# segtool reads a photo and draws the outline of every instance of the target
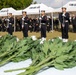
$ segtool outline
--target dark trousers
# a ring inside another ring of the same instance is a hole
[[[39,30],[39,25],[37,26],[35,26],[35,31],[38,32]]]
[[[13,29],[12,25],[9,25],[9,29],[8,27],[7,32],[11,35],[13,35]]]
[[[23,35],[24,37],[28,37],[28,25],[24,25],[23,31]]]
[[[31,27],[33,26],[29,27],[30,32],[34,31],[33,30],[33,27]]]
[[[2,31],[4,32],[5,31],[5,27],[3,23],[2,25]]]
[[[50,25],[47,26],[47,30],[49,33],[50,29]]]
[[[46,25],[41,25],[41,37],[42,37],[46,38]]]
[[[73,25],[73,30],[76,34],[76,25]]]
[[[61,24],[62,37],[64,39],[68,39],[69,38],[68,34],[68,30],[69,24],[67,21],[64,25],[64,26],[63,28]]]

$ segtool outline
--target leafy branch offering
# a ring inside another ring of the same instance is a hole
[[[13,62],[18,62],[23,61],[30,58],[32,59],[32,63],[29,67],[25,68],[23,68],[11,70],[4,71],[6,72],[10,72],[14,71],[25,70],[25,71],[17,75],[36,75],[40,70],[44,70],[44,68],[49,69],[47,68],[54,67],[57,69],[64,70],[66,68],[71,68],[76,66],[76,42],[74,41],[68,41],[67,43],[61,42],[63,41],[58,38],[54,38],[54,40],[44,41],[44,43],[42,44],[40,44],[40,40],[39,39],[37,40],[32,40],[32,38],[28,37],[29,38],[25,38],[21,40],[18,42],[16,41],[16,37],[14,36],[7,35],[5,36],[0,38],[0,66],[2,66],[6,64],[6,63]]]

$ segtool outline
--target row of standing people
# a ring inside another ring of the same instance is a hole
[[[36,32],[40,31],[39,24],[40,26],[40,22],[39,18],[34,19],[30,18],[29,19],[29,28],[30,32],[31,32],[35,31],[33,32],[37,31]],[[73,15],[70,19],[69,21],[69,25],[72,25],[72,31],[76,33],[76,17],[73,13]],[[53,21],[53,29],[58,31],[59,29],[60,31],[59,24],[60,26],[59,19],[60,18],[54,18]],[[50,32],[48,31],[52,30],[52,19],[51,18],[47,18],[47,24],[46,22],[47,31]],[[20,24],[21,19],[16,19],[16,31],[21,31],[21,22]]]
[[[24,37],[28,37],[28,32],[29,28],[31,32],[32,31],[32,27],[34,26],[31,25],[34,25],[35,28],[36,26],[36,28],[33,29],[36,29],[37,27],[38,30],[40,26],[41,33],[41,37],[44,38],[46,38],[46,34],[47,28],[49,31],[49,27],[50,28],[52,24],[52,19],[51,22],[49,18],[48,20],[46,14],[45,16],[45,12],[43,9],[41,12],[41,17],[38,19],[33,19],[33,24],[32,23],[32,20],[28,18],[27,13],[28,12],[24,11],[22,12],[22,16],[23,16],[20,21],[21,29],[23,31],[23,35]],[[59,14],[59,19],[61,24],[62,38],[62,39],[66,39],[64,40],[68,39],[69,35],[68,37],[68,30],[70,19],[70,14],[66,12],[66,8],[62,8],[62,13]],[[14,20],[12,16],[12,13],[9,13],[8,16],[9,17],[5,19],[5,24],[6,22],[7,26],[5,26],[8,32],[8,33],[12,35],[13,33],[13,28]],[[75,23],[76,17],[73,15],[72,21],[74,29],[74,33],[75,31],[75,26],[76,24]]]
[[[39,19],[35,19],[33,20],[33,24],[32,24],[32,20],[31,19],[29,20],[28,16],[27,16],[27,12],[25,11],[22,12],[22,17],[20,21],[21,29],[22,30],[23,34],[24,37],[28,37],[28,31],[30,27],[30,31],[32,31],[32,28],[34,26],[35,28],[34,28],[35,30],[39,31],[39,27],[41,31],[41,37],[43,37],[46,38],[46,27],[47,27],[47,24],[49,27],[47,29],[51,27],[50,24],[48,25],[48,23],[49,21],[47,21],[47,16],[45,15],[45,11],[42,11],[42,16]],[[14,24],[14,18],[12,17],[12,13],[8,13],[8,17],[6,19],[2,18],[2,26],[5,26],[5,27],[8,33],[11,35],[13,35],[13,24]],[[7,25],[4,25],[4,23]],[[32,25],[34,25],[32,26]],[[49,19],[48,19],[49,20]],[[4,27],[3,27],[4,28]]]
[[[23,11],[22,14],[23,15],[21,23],[22,27],[23,35],[24,37],[28,37],[28,26],[29,20],[27,14],[27,12],[25,11]],[[40,23],[41,33],[41,38],[46,38],[46,28],[47,20],[47,16],[46,16],[44,11],[43,10],[41,14],[42,14],[41,18],[39,18],[40,20],[39,19]]]
[[[40,22],[39,18],[34,19],[30,18],[29,17],[29,21],[28,25],[30,32],[34,32],[32,31],[37,32],[41,31],[40,30],[39,25],[40,27]],[[3,17],[1,18],[0,19],[0,31],[4,31],[2,32],[7,31],[7,20],[5,19],[8,19]],[[17,17],[15,23],[15,31],[21,31],[22,29],[21,22],[21,18]],[[47,18],[47,31],[50,32],[48,31],[52,30],[52,19],[51,18]],[[59,22],[58,18],[54,20],[53,19],[53,23],[55,27],[55,30],[58,30]],[[14,24],[13,26],[13,31],[14,29]],[[12,16],[12,18],[13,18],[13,17]]]
[[[40,27],[40,19],[38,18],[33,18],[35,19],[29,18],[29,22],[28,25],[29,23],[29,28],[30,32],[34,32],[32,31],[37,32],[41,31],[40,30],[39,25]],[[48,33],[51,29],[52,31],[52,21],[51,17],[49,18],[47,18],[47,24],[46,22],[47,28]],[[21,18],[17,18],[16,21],[16,31],[21,31]],[[54,19],[53,20],[54,30],[58,30],[59,28],[59,20],[60,19],[56,18]]]

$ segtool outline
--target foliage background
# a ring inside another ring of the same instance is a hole
[[[17,10],[23,9],[29,6],[30,4],[35,3],[37,3],[32,1],[34,0],[0,0],[0,9],[10,7],[12,7]]]

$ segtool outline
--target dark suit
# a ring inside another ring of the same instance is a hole
[[[72,17],[72,19],[73,31],[76,32],[76,17]]]
[[[63,13],[61,13],[59,14],[59,18],[61,25],[62,37],[64,39],[68,39],[69,35],[68,37],[68,33],[69,21],[69,17],[70,17],[69,13],[66,12],[64,17]]]
[[[50,20],[48,18],[47,23],[47,30],[49,33],[50,29]]]
[[[23,35],[24,37],[28,37],[28,26],[29,20],[27,15],[26,18],[25,16],[23,21],[22,19],[22,27]]]
[[[35,26],[35,31],[38,32],[39,30],[39,21],[40,20],[36,19]]]
[[[29,22],[29,29],[31,33],[33,30],[33,21],[30,17]]]
[[[47,20],[47,16],[42,16],[41,19],[41,37],[47,38],[46,37],[46,32]]]
[[[2,20],[1,26],[2,24],[2,31],[4,32],[6,30],[5,23],[5,18],[2,18],[1,22]]]
[[[14,34],[13,33],[13,29],[14,19],[15,18],[12,17],[8,18],[7,23],[7,30],[10,35]]]

